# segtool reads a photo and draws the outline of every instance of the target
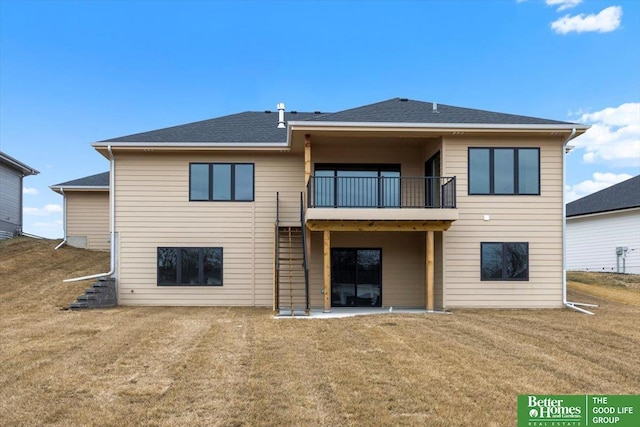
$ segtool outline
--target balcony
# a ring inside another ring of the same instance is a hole
[[[414,177],[384,176],[380,174],[376,176],[311,176],[307,189],[307,222],[318,223],[318,221],[405,221],[416,222],[435,221],[447,223],[447,227],[453,221],[457,220],[455,177]]]

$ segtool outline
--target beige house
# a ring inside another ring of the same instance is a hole
[[[109,220],[110,216],[109,203],[109,172],[98,174],[50,186],[52,190],[63,196],[64,240],[59,246],[63,244],[86,249],[108,251],[110,247],[110,235]]]
[[[587,131],[585,125],[396,98],[336,113],[285,112],[281,103],[277,112],[247,112],[98,142],[92,145],[111,163],[112,272],[117,281],[119,305],[220,305],[273,306],[278,310],[343,307],[403,307],[435,309],[462,307],[561,307],[564,302],[563,242],[564,220],[563,181],[566,142]]]

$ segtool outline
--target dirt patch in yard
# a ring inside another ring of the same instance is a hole
[[[600,304],[594,317],[567,310],[466,310],[447,315],[415,315],[389,314],[326,320],[273,319],[270,310],[257,308],[131,307],[86,311],[61,311],[86,285],[61,283],[64,278],[106,271],[109,259],[107,254],[64,248],[54,252],[55,242],[20,239],[0,244],[0,425],[135,425],[270,426],[274,425],[337,426],[423,425],[436,426],[515,426],[517,394],[636,394],[640,392],[637,356],[640,352],[639,307],[618,303],[571,287],[570,300]]]

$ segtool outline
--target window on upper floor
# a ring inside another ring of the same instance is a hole
[[[529,281],[528,247],[528,243],[522,242],[481,242],[481,281]]]
[[[222,286],[223,249],[219,247],[200,248],[196,247],[158,247],[157,252],[157,284],[160,286]]]
[[[469,148],[468,155],[468,194],[473,195],[540,195],[540,148]]]
[[[191,163],[190,168],[189,201],[254,201],[254,164],[248,163]]]

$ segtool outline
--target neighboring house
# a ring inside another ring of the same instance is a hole
[[[0,151],[0,238],[12,237],[22,233],[23,221],[23,177],[40,174],[37,170]]]
[[[567,204],[566,209],[566,224],[567,270],[628,273],[640,274],[640,175],[617,184]]]
[[[334,113],[285,112],[281,103],[278,112],[245,112],[188,124],[101,141],[92,146],[110,161],[114,233],[112,256],[120,305],[219,305],[272,306],[285,309],[325,308],[344,306],[438,308],[469,307],[561,307],[563,303],[563,165],[566,142],[588,130],[585,125],[394,98],[386,101]]]
[[[109,204],[109,172],[98,174],[50,186],[53,191],[63,195],[64,237],[63,242],[71,246],[94,250],[110,250],[110,238],[109,221],[110,217]]]

